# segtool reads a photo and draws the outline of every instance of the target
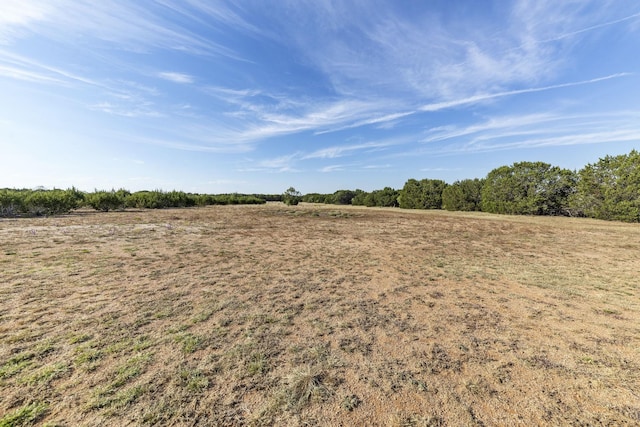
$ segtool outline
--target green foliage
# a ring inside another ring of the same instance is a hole
[[[398,207],[398,198],[399,192],[389,187],[386,187],[381,190],[375,190],[369,193],[360,190],[356,190],[356,194],[352,201],[353,205],[372,207]]]
[[[324,203],[325,201],[325,196],[324,194],[316,193],[309,193],[302,196],[302,201],[308,203]]]
[[[160,190],[131,193],[125,189],[84,193],[74,188],[63,190],[0,189],[0,217],[57,215],[67,213],[84,205],[103,211],[137,208],[151,209],[234,204],[262,204],[268,201],[282,201],[291,206],[301,202],[367,206],[396,207],[411,209],[440,209],[528,215],[560,215],[585,216],[601,219],[640,222],[640,153],[634,149],[628,155],[606,156],[596,163],[587,165],[577,173],[541,162],[520,162],[494,169],[483,179],[469,179],[457,181],[450,185],[441,180],[429,179],[409,179],[400,191],[388,187],[370,192],[359,190],[339,190],[331,194],[311,193],[303,195],[291,186],[283,195],[205,194],[194,194],[177,191],[165,192]]]
[[[22,193],[29,190],[22,190],[2,189],[0,192],[0,216],[14,216],[24,211],[24,200],[26,195]]]
[[[467,179],[455,182],[444,189],[442,194],[443,208],[452,211],[481,211],[482,190],[484,183],[484,179],[475,179]]]
[[[568,213],[568,198],[575,191],[576,177],[572,171],[555,167],[543,162],[519,162],[509,166],[502,166],[491,171],[488,175],[482,190],[482,210],[486,212],[506,214],[537,215],[562,215]]]
[[[373,199],[370,203],[374,203],[374,206],[383,207],[398,207],[398,203],[399,191],[394,189],[390,187],[386,187],[381,190],[376,190],[371,193],[371,198]]]
[[[339,205],[351,205],[353,198],[357,195],[357,191],[347,190],[337,190],[333,195],[331,203]]]
[[[352,205],[357,206],[365,206],[367,197],[371,194],[361,190],[356,190],[356,194],[352,200]]]
[[[570,199],[570,206],[571,214],[609,220],[618,220],[632,222],[640,222],[640,152],[633,150],[628,155],[606,156],[594,164],[588,164],[578,173],[579,179],[576,192]]]
[[[447,185],[443,180],[425,179],[418,181],[414,179],[409,179],[405,184],[398,197],[399,207],[409,209],[442,209],[442,194]]]
[[[109,191],[100,191],[96,190],[92,193],[87,194],[85,198],[86,204],[96,210],[107,212],[110,210],[123,210],[126,206],[126,198],[130,193],[125,190],[121,189],[117,191],[113,190]]]
[[[285,204],[290,205],[298,205],[299,202],[302,201],[302,196],[300,192],[298,191],[293,187],[289,187],[284,193],[282,199]]]
[[[84,194],[73,187],[71,189],[63,190],[58,189],[48,190],[24,190],[4,189],[0,190],[0,216],[16,216],[20,215],[37,216],[44,216],[64,214],[78,207],[82,202],[84,198]]]
[[[235,193],[233,194],[205,195],[196,195],[195,198],[197,206],[214,205],[223,205],[254,204],[262,204],[266,203],[266,199],[252,195],[244,195]]]
[[[15,427],[32,425],[38,421],[47,411],[48,405],[44,403],[34,402],[5,415],[0,420],[0,427]]]
[[[126,203],[127,207],[153,209],[160,209],[176,207],[192,207],[197,205],[197,196],[180,191],[165,192],[160,190],[156,190],[154,191],[142,191],[134,193],[127,197]]]

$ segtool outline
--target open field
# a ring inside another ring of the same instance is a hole
[[[140,425],[324,425],[439,426],[478,425],[638,425],[640,416],[640,225],[563,218],[519,217],[425,211],[383,210],[332,206],[268,204],[264,206],[221,206],[193,209],[104,213],[80,212],[65,217],[0,220],[0,425],[97,426]]]

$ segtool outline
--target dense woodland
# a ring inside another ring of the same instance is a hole
[[[485,178],[460,180],[451,184],[435,179],[410,179],[398,190],[388,187],[370,192],[359,190],[339,190],[330,194],[311,193],[303,195],[291,187],[282,194],[270,195],[222,194],[216,195],[187,193],[180,191],[141,191],[132,193],[124,189],[107,191],[82,192],[74,188],[63,190],[0,189],[0,216],[42,216],[63,214],[82,207],[88,207],[102,211],[142,208],[150,209],[235,204],[260,204],[269,201],[282,201],[292,206],[300,202],[385,207],[396,207],[408,209],[444,209],[454,211],[479,211],[504,214],[573,216],[632,222],[640,222],[640,153],[634,149],[628,154],[604,157],[578,171],[572,171],[541,162],[520,162],[494,169]]]

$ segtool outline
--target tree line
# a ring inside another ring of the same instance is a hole
[[[451,184],[435,179],[409,179],[399,191],[388,187],[370,192],[359,190],[339,190],[331,194],[312,193],[301,196],[300,200],[305,202],[368,206],[397,207],[408,209],[444,209],[452,211],[479,211],[502,214],[571,216],[631,222],[640,222],[640,152],[633,150],[628,154],[604,157],[578,171],[573,171],[541,162],[518,162],[508,166],[502,166],[490,171],[485,178],[460,180]]]
[[[180,207],[189,207],[213,205],[262,204],[272,200],[282,200],[280,195],[219,194],[215,195],[207,194],[187,193],[180,191],[143,191],[133,192],[123,189],[107,191],[99,190],[92,192],[82,192],[73,187],[65,190],[57,189],[50,190],[40,189],[36,190],[24,189],[0,189],[0,216],[4,217],[19,216],[46,216],[64,214],[80,208],[91,208],[104,212],[134,208],[156,209]]]
[[[129,208],[160,209],[164,208],[238,204],[261,204],[270,201],[281,201],[293,205],[300,202],[421,209],[444,209],[454,211],[479,211],[502,214],[571,216],[632,222],[640,222],[640,152],[633,150],[628,154],[604,157],[578,171],[573,171],[541,162],[519,162],[491,170],[485,178],[460,180],[451,184],[435,179],[410,179],[398,190],[388,187],[370,192],[359,190],[339,190],[331,194],[311,193],[303,195],[291,187],[282,194],[222,194],[212,195],[159,190],[131,192],[124,189],[106,191],[82,192],[73,187],[65,190],[0,189],[0,216],[45,216],[63,214],[79,208],[88,207],[101,211],[123,210]]]

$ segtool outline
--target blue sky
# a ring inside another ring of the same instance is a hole
[[[369,191],[389,186],[400,189],[408,178],[435,178],[447,181],[484,176],[493,168],[519,161],[542,161],[575,170],[608,154],[617,155],[640,147],[640,4],[635,0],[491,0],[378,1],[266,0],[225,2],[221,0],[2,0],[0,23],[0,187],[76,187],[85,190],[118,188],[180,190],[205,193],[280,193],[291,185],[304,193],[360,188]]]

